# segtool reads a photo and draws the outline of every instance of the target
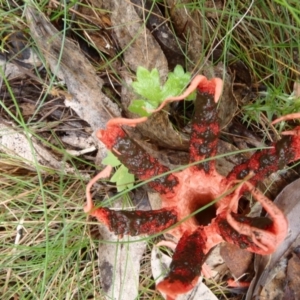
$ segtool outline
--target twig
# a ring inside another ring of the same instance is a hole
[[[16,245],[18,245],[22,237],[23,233],[23,225],[24,219],[20,219],[19,225],[18,223],[16,230],[17,232],[15,239],[15,241],[14,243],[15,247],[12,249],[11,254],[14,254],[16,252]],[[12,270],[11,266],[7,271],[6,279],[5,282],[3,290],[3,293],[4,295],[7,290],[8,286],[12,271]]]

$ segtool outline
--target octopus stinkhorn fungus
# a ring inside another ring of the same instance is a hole
[[[144,211],[115,211],[104,207],[94,208],[90,190],[93,184],[100,178],[108,177],[113,169],[109,166],[88,183],[86,195],[88,200],[84,211],[95,217],[117,235],[128,235],[153,234],[158,233],[169,228],[169,232],[179,240],[174,253],[169,273],[157,286],[158,290],[166,294],[169,299],[175,299],[177,295],[185,293],[193,289],[200,275],[202,266],[208,253],[214,246],[223,241],[235,244],[242,248],[255,253],[264,255],[272,253],[284,239],[287,233],[288,225],[285,217],[279,208],[256,188],[258,182],[262,181],[265,177],[281,168],[285,165],[300,158],[300,138],[298,134],[284,136],[270,148],[258,151],[247,161],[237,166],[225,177],[219,174],[216,170],[214,157],[216,153],[217,142],[220,129],[217,111],[217,104],[222,91],[222,80],[217,78],[209,80],[205,76],[198,75],[193,80],[188,88],[181,96],[168,98],[156,111],[160,109],[168,102],[182,100],[197,88],[194,118],[193,116],[189,150],[191,164],[182,171],[172,172],[143,150],[140,146],[129,139],[121,127],[123,125],[134,126],[138,123],[143,122],[148,118],[132,119],[113,119],[108,122],[106,130],[99,130],[97,136],[119,159],[134,174],[141,180],[151,180],[148,185],[160,194],[162,201],[162,208],[158,210]],[[270,216],[267,221],[259,223],[257,219],[238,214],[238,206],[239,200],[246,192],[250,193],[263,207]],[[198,209],[215,200],[215,215],[207,225],[203,225],[196,213]]]

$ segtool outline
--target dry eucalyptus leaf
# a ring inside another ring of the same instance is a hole
[[[294,298],[289,298],[292,299],[300,299],[300,255],[299,257],[300,244],[298,244],[296,248],[293,251],[291,259],[289,259],[287,269],[287,276],[286,281],[288,289],[284,292],[287,293],[288,290],[288,293]]]
[[[265,284],[262,288],[259,299],[277,299],[294,300],[299,299],[300,294],[299,293],[300,273],[299,258],[297,257],[295,249],[299,248],[300,242],[300,235],[285,254],[276,264],[268,275],[268,279]]]
[[[146,248],[146,242],[141,241],[137,242],[135,241],[142,239],[139,237],[130,237],[126,236],[123,238],[118,238],[115,234],[110,232],[104,225],[99,225],[100,234],[103,238],[103,242],[99,246],[99,268],[101,285],[105,295],[105,299],[114,300],[119,300],[124,299],[129,300],[133,300],[137,299],[138,295],[140,264],[143,254]]]
[[[151,262],[152,274],[157,285],[167,273],[171,262],[171,258],[160,251],[158,247],[154,246],[152,250],[151,257]],[[210,300],[216,300],[218,299],[202,281],[202,277],[200,277],[198,282],[194,289],[187,294],[179,295],[175,300],[197,300],[201,299]],[[166,300],[166,295],[163,294],[163,296]]]
[[[153,36],[159,44],[163,50],[164,54],[168,61],[169,68],[172,70],[174,69],[176,65],[180,65],[184,66],[186,58],[184,53],[185,49],[185,44],[176,37],[169,27],[167,19],[163,15],[160,10],[158,6],[155,2],[148,0],[131,0],[131,2],[135,4],[135,8],[140,18],[145,20],[147,28],[148,28]]]
[[[62,170],[67,173],[72,173],[76,171],[67,163],[58,159],[38,141],[33,136],[28,133],[26,135],[17,131],[13,127],[9,126],[2,121],[0,123],[0,149],[1,151],[10,155],[17,156],[21,157],[27,165],[31,168],[37,164],[39,165],[57,170]]]
[[[221,246],[220,253],[225,262],[225,263],[234,277],[237,278],[241,277],[242,275],[246,273],[252,260],[253,255],[254,254],[242,249],[236,245],[227,243],[226,243]]]
[[[275,200],[274,203],[284,212],[289,224],[289,230],[288,235],[284,241],[272,255],[264,256],[255,255],[255,262],[254,266],[256,274],[249,288],[246,298],[246,300],[251,300],[255,299],[259,300],[263,289],[276,275],[286,271],[286,269],[281,270],[286,264],[286,258],[283,257],[292,251],[290,249],[295,241],[300,235],[300,224],[299,220],[300,212],[300,197],[299,193],[300,187],[300,178],[284,188]],[[280,278],[286,277],[286,274]]]
[[[190,0],[186,0],[180,1],[180,5],[177,0],[166,0],[170,8],[170,14],[177,34],[184,35],[187,39],[186,43],[187,43],[188,54],[187,57],[189,58],[188,63],[193,67],[198,64],[200,59],[204,57],[202,50],[203,48],[203,41],[205,44],[205,37],[210,35],[202,35],[203,31],[203,23],[205,20],[200,10],[192,10],[185,7],[186,4],[190,4]],[[207,27],[205,24],[205,28]]]
[[[93,67],[75,43],[65,37],[47,20],[45,16],[40,13],[33,8],[27,6],[26,11],[26,15],[30,28],[31,34],[45,58],[51,69],[52,73],[61,79],[65,82],[71,97],[66,97],[65,105],[72,108],[78,115],[82,119],[89,123],[92,129],[95,131],[101,128],[105,128],[108,120],[112,117],[120,116],[120,112],[117,105],[110,100],[101,90],[103,82],[97,75]],[[99,152],[102,159],[106,154],[106,147],[97,139]]]
[[[167,61],[159,45],[146,27],[144,23],[137,14],[133,4],[128,1],[111,0],[109,1],[105,1],[104,6],[111,11],[111,20],[114,32],[118,41],[119,45],[123,50],[124,60],[131,70],[136,71],[138,66],[142,66],[150,70],[157,67],[164,79],[168,72]]]

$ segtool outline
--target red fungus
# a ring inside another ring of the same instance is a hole
[[[97,136],[119,159],[134,174],[141,180],[151,179],[156,176],[148,185],[160,194],[162,201],[162,209],[149,211],[121,211],[115,212],[105,208],[94,209],[90,190],[95,181],[101,178],[110,176],[111,168],[107,168],[90,182],[87,187],[87,203],[85,211],[107,225],[109,229],[117,234],[129,234],[133,235],[158,233],[170,227],[169,232],[179,240],[170,267],[170,271],[166,278],[158,284],[157,288],[168,295],[168,299],[175,299],[177,295],[185,293],[191,290],[197,282],[203,264],[208,253],[214,246],[223,241],[235,244],[249,251],[263,255],[272,253],[284,239],[287,233],[288,224],[285,217],[276,205],[255,188],[258,182],[273,172],[281,168],[285,165],[300,158],[300,139],[297,135],[285,136],[271,148],[256,152],[249,160],[242,164],[237,166],[225,177],[221,175],[216,171],[214,158],[220,129],[217,113],[217,103],[222,91],[222,80],[217,78],[208,81],[204,76],[198,75],[194,79],[186,91],[178,97],[169,97],[156,111],[160,110],[166,103],[182,100],[197,88],[197,97],[195,101],[195,113],[192,123],[192,132],[190,140],[190,162],[195,163],[181,171],[166,175],[169,169],[161,164],[147,153],[137,144],[128,138],[120,126],[125,125],[133,126],[148,119],[146,117],[132,120],[119,118],[110,120],[107,124],[106,130],[99,130]],[[265,225],[257,225],[255,219],[238,214],[238,202],[245,192],[250,192],[256,200],[260,202],[271,218]],[[220,200],[214,204],[215,214],[208,224],[202,224],[195,212],[202,207],[216,199]]]

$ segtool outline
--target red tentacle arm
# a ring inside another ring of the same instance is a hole
[[[211,224],[207,226],[199,226],[194,232],[186,231],[182,236],[175,250],[170,267],[169,273],[157,286],[158,290],[167,295],[169,300],[175,299],[178,295],[186,293],[193,289],[197,283],[204,263],[210,250],[218,244],[223,241],[222,237],[216,232],[216,228],[214,224]]]
[[[98,130],[97,136],[118,158],[129,169],[131,173],[135,175],[142,180],[147,180],[157,176],[159,177],[152,180],[149,184],[154,190],[162,194],[174,195],[174,188],[178,183],[178,179],[173,175],[161,175],[171,170],[169,168],[160,164],[158,160],[149,155],[144,149],[135,142],[131,140],[119,126],[115,125],[111,125],[105,130]]]
[[[134,236],[144,234],[154,234],[159,233],[173,225],[177,222],[177,214],[176,210],[171,208],[165,209],[147,211],[143,211],[139,210],[133,211],[120,210],[120,211],[113,210],[106,208],[99,208],[92,211],[91,215],[97,218],[98,221],[106,225],[109,229],[111,231],[118,235],[123,236],[124,234]]]
[[[233,229],[238,230],[239,233],[250,237],[259,250],[249,247],[247,250],[258,254],[265,255],[273,253],[286,237],[288,229],[288,223],[286,218],[280,209],[269,199],[258,190],[249,182],[245,182],[244,184],[256,200],[261,203],[262,207],[266,210],[271,219],[265,217],[259,218],[249,218],[250,224],[246,222],[241,223],[234,218],[231,212],[236,212],[237,208],[236,204],[241,196],[237,193],[232,198],[226,217],[228,222]]]
[[[289,114],[276,119],[276,120],[273,121],[272,124],[276,124],[282,121],[286,121],[291,120],[300,119],[300,113],[291,113],[293,114]]]
[[[194,117],[192,121],[192,132],[190,140],[190,158],[191,162],[200,161],[215,156],[216,152],[218,138],[220,129],[219,126],[219,121],[216,109],[217,105],[214,100],[214,94],[203,93],[199,91],[196,98],[195,103],[195,113]],[[216,172],[215,167],[215,160],[211,160],[200,164],[196,167],[201,170],[202,169],[207,173]]]
[[[168,299],[175,299],[178,295],[186,293],[193,289],[196,284],[201,273],[201,268],[205,260],[207,252],[206,245],[207,238],[201,227],[200,227],[191,234],[185,232],[179,242],[175,250],[170,267],[170,271],[166,278],[157,285],[158,290],[168,295]]]
[[[271,149],[267,149],[260,151],[256,152],[249,160],[242,164],[235,167],[230,173],[227,177],[227,181],[233,181],[237,179],[239,180],[244,178],[252,171],[255,175],[251,178],[250,182],[255,186],[261,181],[265,178],[272,173],[277,171],[281,169],[286,165],[296,160],[300,159],[300,138],[296,135],[291,136],[285,136],[281,138],[278,142],[273,145]]]
[[[122,236],[126,234],[133,236],[144,234],[154,234],[159,233],[173,225],[177,222],[177,211],[173,208],[166,208],[158,210],[144,211],[116,211],[106,208],[101,207],[99,208],[94,208],[91,193],[91,189],[97,180],[109,177],[112,171],[112,166],[108,166],[92,179],[86,187],[86,193],[87,203],[84,208],[84,211],[90,215],[96,217],[98,221],[106,225],[109,229],[111,231],[118,235]]]
[[[173,208],[166,208],[158,210],[144,211],[116,211],[106,208],[94,208],[91,193],[91,189],[97,180],[109,177],[112,171],[112,166],[108,166],[92,179],[86,187],[86,193],[87,203],[84,208],[84,211],[90,215],[96,217],[98,221],[106,225],[109,229],[111,231],[118,235],[122,235],[127,234],[133,236],[144,234],[154,234],[159,233],[173,225],[177,222],[177,211]]]
[[[86,188],[86,196],[87,202],[85,206],[84,207],[84,212],[92,214],[91,213],[93,212],[94,206],[92,199],[91,190],[92,187],[98,180],[109,177],[110,176],[112,171],[112,167],[110,166],[108,166],[104,169],[98,174],[95,177],[91,179]]]
[[[286,218],[280,209],[249,182],[245,182],[237,188],[224,202],[229,202],[226,208],[220,207],[221,211],[213,222],[216,226],[220,235],[228,242],[239,245],[239,247],[258,254],[265,255],[273,253],[278,246],[285,239],[288,229],[288,224]],[[253,218],[242,216],[237,214],[238,204],[240,198],[245,191],[249,191],[256,200],[261,203],[262,207],[266,210],[270,217],[263,217]]]

